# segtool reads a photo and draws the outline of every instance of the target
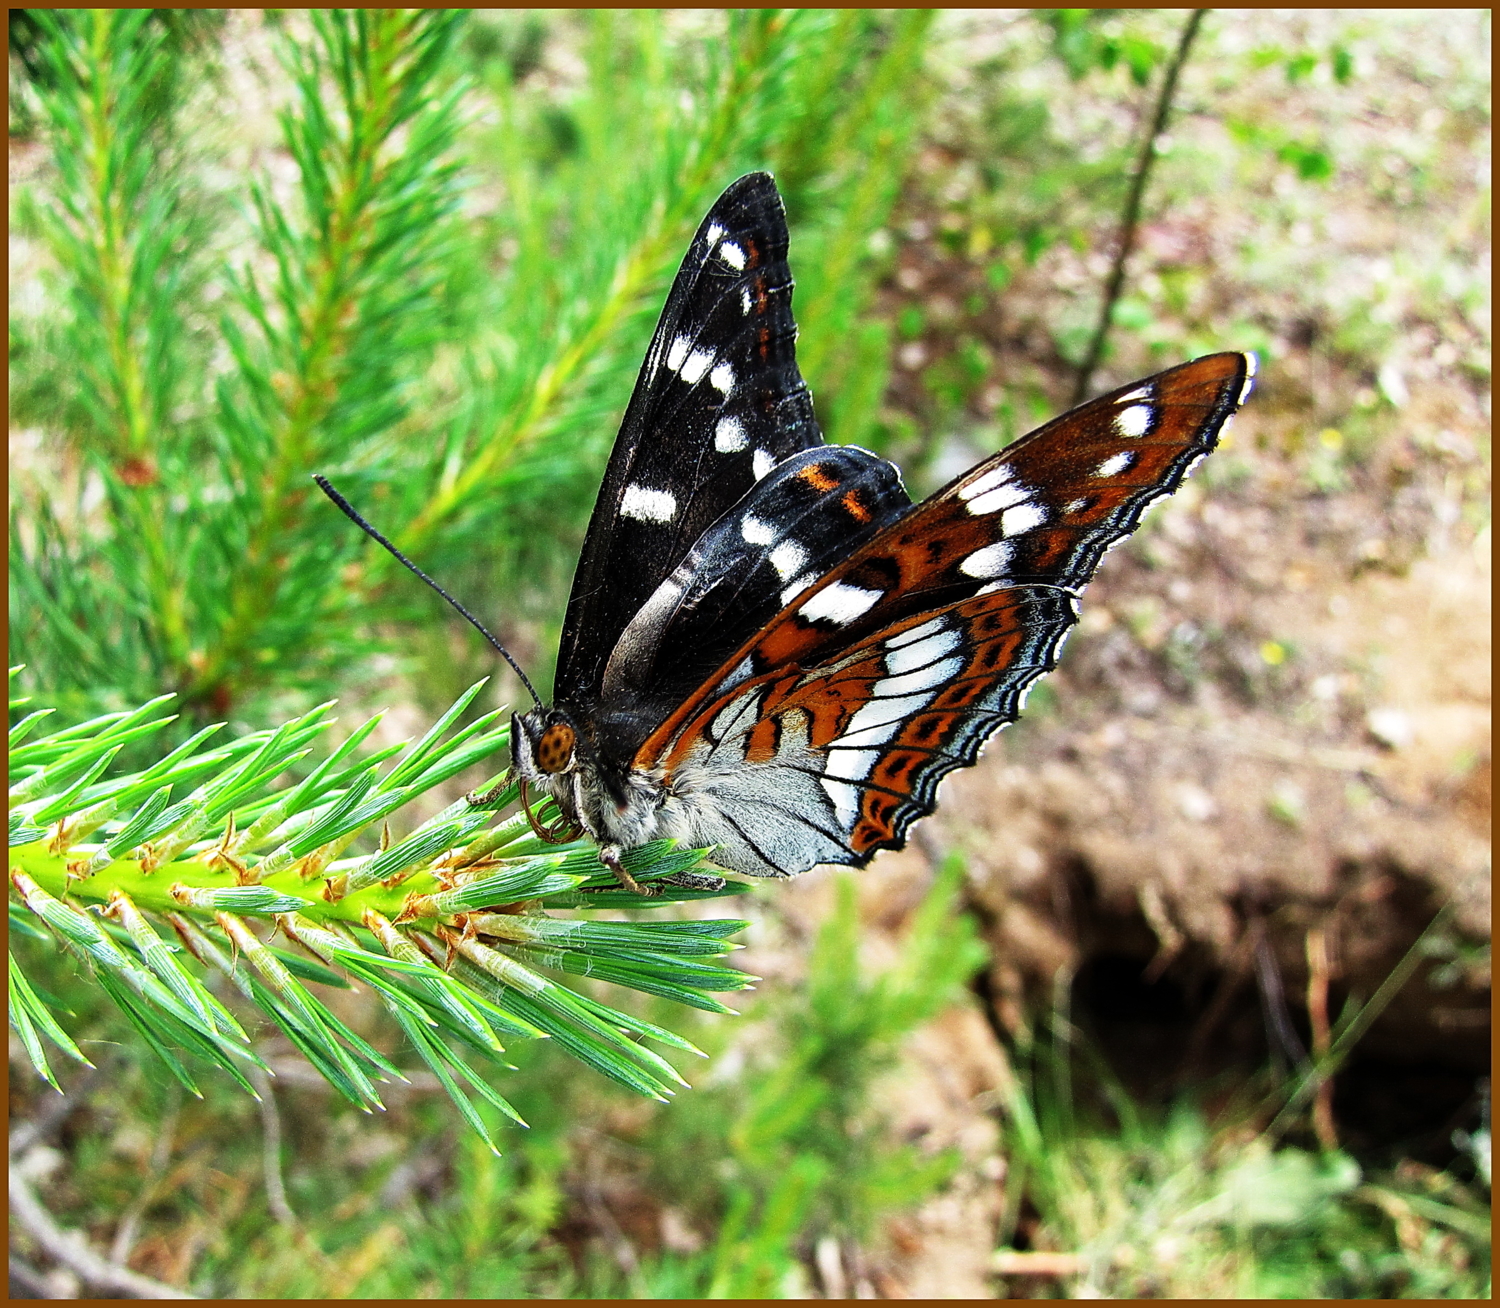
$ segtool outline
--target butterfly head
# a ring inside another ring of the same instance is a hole
[[[559,709],[546,709],[538,707],[524,714],[514,715],[512,723],[512,753],[516,770],[523,779],[535,780],[571,771],[576,767],[578,737],[576,729],[566,714]]]

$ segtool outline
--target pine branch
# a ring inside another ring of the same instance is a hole
[[[505,1039],[549,1037],[592,1068],[644,1095],[664,1100],[683,1080],[643,1039],[697,1054],[691,1043],[572,988],[568,978],[591,977],[709,1011],[732,1012],[713,995],[746,988],[755,978],[719,964],[744,921],[618,921],[556,916],[558,910],[622,907],[655,912],[666,905],[736,893],[736,887],[699,888],[683,877],[702,857],[663,840],[626,856],[627,868],[661,892],[647,901],[623,891],[589,845],[540,847],[523,813],[504,818],[463,798],[393,842],[386,821],[417,797],[508,747],[508,728],[497,711],[459,725],[483,683],[470,688],[424,737],[398,750],[359,755],[373,719],[294,783],[275,788],[332,723],[327,704],[277,728],[213,747],[210,727],[143,770],[111,776],[108,766],[124,741],[147,739],[171,720],[161,700],[38,737],[46,713],[30,712],[13,727],[10,872],[14,937],[45,936],[78,958],[184,1089],[198,1095],[193,1064],[217,1066],[254,1094],[249,1070],[262,1065],[243,1026],[203,976],[218,973],[283,1033],[345,1098],[367,1110],[380,1107],[378,1083],[402,1075],[393,1063],[335,1017],[314,991],[317,984],[369,986],[474,1129],[495,1145],[470,1093],[517,1121],[521,1119],[470,1060],[502,1066]],[[73,1058],[88,1061],[11,956],[11,1021],[39,1074],[54,1084],[42,1038]],[[378,827],[382,849],[354,854],[351,847]]]
[[[349,603],[322,515],[304,515],[309,472],[336,463],[399,421],[438,341],[459,196],[457,167],[448,157],[459,125],[462,85],[445,62],[461,13],[316,10],[307,42],[288,24],[278,43],[297,95],[282,117],[283,140],[298,169],[298,188],[285,202],[265,183],[250,186],[248,220],[261,249],[248,267],[222,270],[233,308],[219,322],[229,364],[210,385],[205,350],[189,324],[203,314],[205,216],[187,198],[193,180],[156,105],[165,53],[149,11],[43,12],[49,76],[39,86],[55,168],[30,210],[53,259],[52,288],[69,311],[53,345],[66,404],[42,419],[85,452],[107,495],[103,509],[64,504],[54,485],[43,484],[12,511],[12,618],[19,644],[53,685],[89,702],[151,684],[178,687],[191,714],[224,709],[251,688],[336,664],[356,637],[332,617]]]
[[[444,160],[459,126],[459,84],[444,84],[444,57],[462,15],[452,12],[312,10],[313,42],[284,42],[281,52],[298,90],[295,106],[282,114],[283,143],[298,166],[300,213],[278,203],[265,183],[250,192],[262,243],[276,268],[269,285],[249,266],[236,272],[233,289],[246,321],[226,317],[223,324],[239,373],[220,387],[220,412],[232,497],[233,527],[224,561],[231,600],[217,612],[213,641],[187,687],[188,699],[224,702],[285,650],[305,650],[339,579],[305,514],[309,474],[393,425],[405,411],[402,390],[434,348],[436,311],[458,194],[456,165]]]
[[[148,10],[38,11],[34,17],[44,36],[39,53],[47,73],[41,102],[54,144],[55,173],[49,193],[30,206],[31,217],[55,261],[53,288],[62,311],[48,329],[71,384],[69,430],[105,491],[109,529],[105,535],[62,529],[50,516],[29,538],[13,539],[13,559],[34,602],[14,610],[28,643],[69,643],[73,657],[53,660],[73,674],[108,676],[123,655],[160,685],[188,657],[189,641],[183,524],[168,509],[168,489],[181,473],[181,459],[160,444],[190,384],[193,345],[183,314],[185,299],[201,279],[205,223],[188,198],[174,143],[173,104],[163,112],[163,91],[172,60],[164,30]],[[94,572],[106,572],[120,593],[117,613],[150,612],[147,624],[99,622],[98,606],[70,603],[64,593]],[[128,540],[128,558],[117,546]]]

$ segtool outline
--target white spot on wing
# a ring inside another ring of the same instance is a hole
[[[829,621],[838,626],[846,626],[862,616],[879,601],[883,593],[836,581],[828,585],[799,610],[799,616],[808,621]]]
[[[967,501],[986,494],[1010,483],[1014,475],[1013,469],[1008,465],[1001,465],[980,476],[973,481],[959,488],[957,492],[959,498]]]
[[[762,479],[774,468],[776,461],[767,451],[755,449],[752,462],[754,478],[758,481]]]
[[[716,222],[710,225],[706,233],[706,240],[711,245],[715,244],[724,234],[724,230],[721,225]]]
[[[885,667],[888,674],[897,675],[923,667],[953,650],[959,643],[960,637],[957,631],[950,629],[939,631],[920,641],[887,651],[885,658]]]
[[[988,580],[1003,576],[1010,566],[1013,550],[1013,545],[1005,540],[982,548],[969,555],[960,565],[959,571],[965,575],[983,580]]]
[[[626,488],[620,506],[620,515],[638,520],[665,524],[671,521],[676,512],[677,504],[674,496],[668,492],[631,485]]]
[[[780,594],[780,602],[782,607],[789,605],[815,581],[816,577],[809,573],[806,573],[796,577],[783,588]]]
[[[1131,467],[1135,461],[1136,455],[1131,451],[1121,451],[1102,462],[1096,470],[1094,476],[1102,478],[1107,478],[1115,476]]]
[[[1049,515],[1045,507],[1033,502],[1017,505],[1005,511],[1001,518],[1001,528],[1004,535],[1010,537],[1022,534],[1046,523]]]
[[[793,576],[801,571],[806,563],[808,556],[806,551],[801,545],[789,540],[781,543],[771,550],[768,557],[773,566],[783,580]]]
[[[935,696],[932,692],[899,698],[873,699],[860,708],[849,721],[845,735],[852,736],[862,731],[888,723],[904,721],[908,717],[926,707]]]
[[[819,781],[833,804],[836,818],[841,827],[847,830],[852,829],[859,813],[860,793],[858,789],[846,782],[823,777]]]
[[[714,361],[714,355],[709,351],[699,349],[691,352],[685,360],[679,369],[680,375],[687,384],[695,384],[702,378]]]
[[[710,375],[710,383],[723,394],[727,396],[733,391],[736,378],[732,366],[727,362],[720,362],[712,371]]]
[[[742,288],[741,293],[741,297],[742,315],[747,316],[751,313],[752,305],[752,299],[748,289]]]
[[[1150,400],[1153,396],[1152,386],[1148,385],[1143,385],[1118,398],[1115,403],[1124,405],[1143,400]]]
[[[743,249],[738,245],[729,241],[724,241],[719,247],[719,252],[724,261],[738,271],[742,271],[746,263],[746,258]]]
[[[934,633],[943,629],[945,625],[944,619],[936,618],[901,633],[888,639],[885,643],[887,649],[897,648],[917,640],[921,640]]]
[[[769,544],[774,539],[775,530],[771,525],[751,515],[747,515],[742,523],[741,530],[742,537],[748,544],[762,546]]]
[[[746,430],[740,418],[731,416],[720,419],[715,430],[715,447],[718,452],[727,454],[742,451],[747,447],[748,441]]]
[[[669,349],[666,360],[666,365],[669,370],[676,372],[680,370],[691,348],[691,341],[685,336],[679,334],[673,341]]]
[[[824,769],[825,776],[850,780],[862,780],[868,777],[879,757],[879,750],[854,750],[833,748],[829,750]]]
[[[1083,497],[1073,500],[1064,506],[1064,514],[1071,515],[1080,512],[1088,507],[1091,501],[1086,497]]]
[[[1002,486],[970,500],[967,506],[968,512],[976,516],[982,516],[1017,505],[1026,501],[1030,493],[1027,487],[1017,483]]]
[[[951,657],[902,675],[884,678],[875,684],[873,693],[877,698],[884,699],[925,691],[932,691],[947,683],[964,665],[961,657]]]
[[[1152,424],[1153,410],[1149,405],[1140,404],[1124,409],[1116,415],[1114,422],[1115,430],[1122,436],[1128,438],[1138,438],[1146,434]]]

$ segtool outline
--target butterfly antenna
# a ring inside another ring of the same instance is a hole
[[[515,672],[538,707],[542,707],[542,702],[526,674],[506,648],[474,615],[432,578],[419,568],[390,541],[359,514],[322,474],[313,474],[313,479],[328,498],[353,522],[388,551],[402,564],[441,596],[482,635],[500,654]]]

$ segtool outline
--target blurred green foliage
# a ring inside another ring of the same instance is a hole
[[[796,1289],[795,1270],[820,1236],[849,1243],[869,1240],[878,1217],[913,1205],[942,1184],[957,1164],[957,1157],[891,1141],[867,1104],[872,1080],[891,1065],[902,1038],[948,1006],[984,960],[971,920],[955,914],[963,868],[957,859],[948,862],[912,919],[899,957],[887,971],[871,975],[859,960],[860,927],[852,878],[840,877],[836,908],[822,928],[809,960],[807,979],[792,1002],[757,1015],[770,1022],[765,1040],[738,1039],[742,1070],[732,1077],[715,1077],[672,1118],[658,1115],[651,1151],[655,1187],[718,1232],[705,1259],[708,1282],[698,1291],[716,1299],[776,1296]],[[703,1158],[719,1160],[705,1170]]]

